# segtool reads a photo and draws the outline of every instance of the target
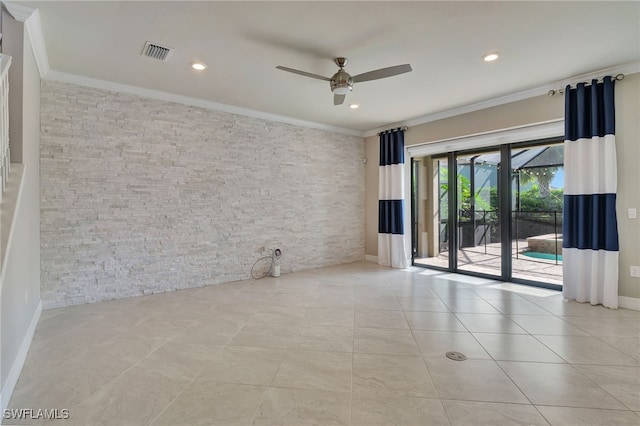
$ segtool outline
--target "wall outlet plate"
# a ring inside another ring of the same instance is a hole
[[[640,277],[640,266],[631,265],[630,268],[630,276],[633,277]]]

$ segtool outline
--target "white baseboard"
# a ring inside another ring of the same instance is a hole
[[[27,357],[28,352],[41,314],[43,305],[41,299],[37,306],[18,353],[14,361],[5,383],[2,389],[0,398],[1,404],[1,408],[0,412],[4,413],[4,411],[7,407]],[[0,422],[2,421],[2,417],[0,417]]]
[[[365,255],[365,261],[374,263],[378,263],[378,257],[373,255]]]
[[[622,308],[640,311],[640,298],[633,298],[629,297],[619,296],[619,307]]]

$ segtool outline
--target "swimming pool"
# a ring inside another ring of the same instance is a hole
[[[562,261],[562,255],[558,254],[558,255],[551,253],[546,253],[530,251],[526,251],[528,252],[523,252],[522,255],[533,258],[540,259],[551,260],[556,261],[554,260]],[[556,258],[557,255],[557,260]]]

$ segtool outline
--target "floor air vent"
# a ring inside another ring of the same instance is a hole
[[[141,54],[143,56],[163,61],[167,61],[171,56],[174,49],[156,44],[157,43],[148,42],[148,40],[145,44]]]

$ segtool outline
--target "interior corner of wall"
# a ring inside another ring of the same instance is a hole
[[[30,46],[35,59],[37,68],[41,79],[45,77],[50,72],[50,68],[47,51],[46,49],[44,35],[43,35],[41,22],[38,9],[36,9],[26,22],[26,28]]]
[[[376,255],[371,255],[365,254],[365,261],[375,263],[379,262],[378,261],[378,256]]]

